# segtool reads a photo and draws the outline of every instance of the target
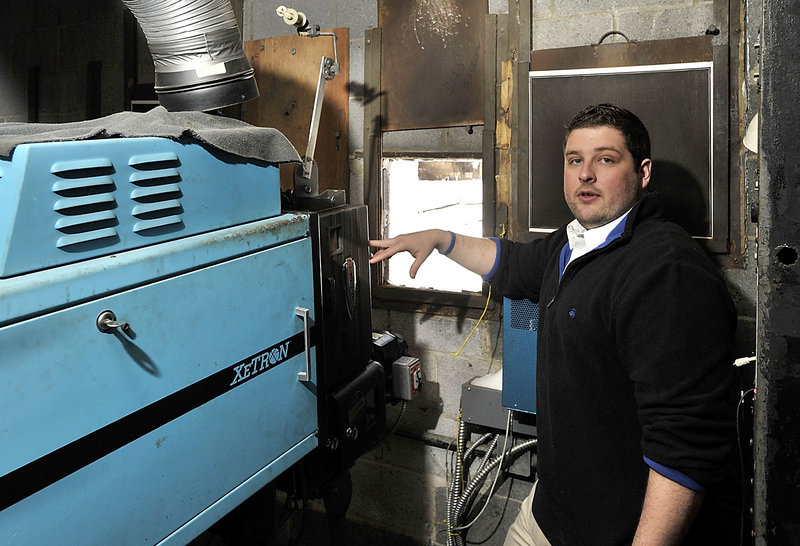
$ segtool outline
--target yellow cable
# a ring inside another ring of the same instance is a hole
[[[450,353],[450,356],[458,357],[460,353],[468,341],[472,336],[482,321],[488,308],[489,302],[491,298],[491,285],[489,288],[485,307],[478,321],[475,326],[467,337],[462,344],[458,351],[454,353]]]

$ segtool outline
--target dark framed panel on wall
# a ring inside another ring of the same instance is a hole
[[[666,217],[687,229],[709,252],[727,253],[729,233],[728,202],[728,98],[727,64],[715,59],[711,37],[601,45],[533,52],[529,82],[530,134],[530,179],[526,228],[532,239],[547,233],[572,220],[563,196],[563,132],[575,113],[592,104],[613,103],[635,112],[647,127],[651,138],[653,171],[650,188],[660,194]]]

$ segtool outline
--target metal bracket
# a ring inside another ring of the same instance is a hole
[[[321,60],[319,75],[312,115],[307,148],[303,160],[302,177],[311,181],[313,161],[324,97],[325,83],[333,79],[341,71],[338,56],[338,39],[334,32],[320,32],[319,25],[311,25],[304,13],[280,5],[275,12],[283,18],[285,23],[296,27],[298,35],[314,38],[322,36],[328,36],[333,38],[334,58],[323,56]],[[314,189],[312,197],[317,195],[315,187]],[[295,192],[299,189],[295,181]]]

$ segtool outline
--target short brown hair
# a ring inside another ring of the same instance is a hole
[[[571,132],[576,129],[603,126],[609,126],[617,129],[623,134],[626,145],[633,157],[635,170],[639,171],[642,161],[651,157],[649,132],[638,117],[628,110],[611,104],[604,103],[587,107],[573,117],[566,130],[565,141]]]

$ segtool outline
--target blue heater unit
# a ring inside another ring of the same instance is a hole
[[[532,414],[536,414],[536,365],[539,306],[527,299],[514,300],[504,297],[503,312],[503,360],[502,403],[505,408]]]
[[[315,320],[314,263],[308,213],[281,213],[278,167],[242,161],[222,161],[201,145],[160,138],[115,138],[83,141],[18,145],[11,160],[0,161],[0,397],[4,405],[0,426],[0,544],[52,544],[77,541],[84,544],[185,543],[318,446],[317,358],[312,326]]]

